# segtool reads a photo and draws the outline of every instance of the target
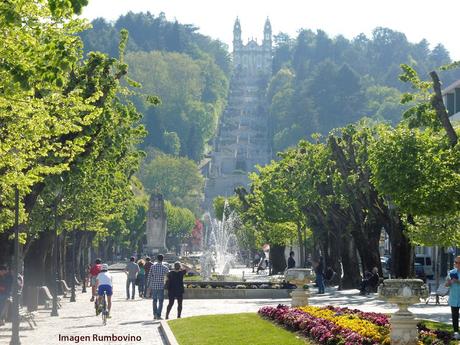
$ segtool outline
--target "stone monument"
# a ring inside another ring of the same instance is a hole
[[[147,214],[147,222],[146,231],[147,243],[143,250],[148,254],[154,254],[163,253],[163,254],[167,252],[166,244],[167,224],[167,218],[164,203],[163,196],[160,194],[151,194],[150,199],[149,206]]]

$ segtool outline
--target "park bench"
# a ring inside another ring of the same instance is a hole
[[[437,305],[443,304],[447,304],[448,302],[448,291],[449,290],[444,287],[444,282],[442,282],[438,287],[436,290],[432,289],[432,283],[428,284],[429,291],[429,295],[427,299],[425,301],[426,305],[432,302]]]
[[[59,292],[65,297],[71,297],[67,294],[71,292],[71,290],[68,286],[65,280],[58,280]]]
[[[19,308],[19,321],[22,322],[27,322],[32,330],[33,329],[34,329],[37,325],[35,321],[35,314],[26,310],[25,308]],[[13,302],[11,297],[7,299],[3,309],[0,314],[0,319],[5,319],[6,320],[11,321],[12,317],[13,307]]]
[[[39,287],[38,288],[38,304],[40,305],[44,305],[47,310],[51,307],[53,298],[47,286],[41,286]],[[57,298],[58,309],[59,308],[61,307],[60,300],[61,300],[59,296]]]

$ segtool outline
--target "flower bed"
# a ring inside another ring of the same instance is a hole
[[[263,317],[276,322],[293,331],[299,332],[305,336],[313,339],[321,344],[332,345],[367,345],[390,344],[390,326],[388,316],[378,313],[369,313],[354,309],[342,308],[330,306],[322,307],[308,306],[296,308],[291,308],[280,304],[278,307],[264,307],[259,310],[259,314]],[[419,344],[448,344],[450,338],[450,334],[443,332],[438,332],[432,331],[419,325]]]

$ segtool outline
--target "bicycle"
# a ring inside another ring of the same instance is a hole
[[[103,297],[101,306],[99,306],[97,302],[95,302],[96,314],[97,317],[100,313],[102,316],[102,322],[104,326],[107,324],[107,320],[109,313],[108,308],[107,310],[106,294],[104,290],[104,294],[101,296]]]
[[[102,306],[102,310],[101,312],[102,316],[102,320],[104,327],[107,323],[107,319],[109,314],[107,307],[106,299],[106,295],[105,291],[103,295]]]

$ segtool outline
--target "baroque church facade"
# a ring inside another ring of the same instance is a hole
[[[234,25],[233,34],[233,72],[231,80],[227,106],[220,120],[217,136],[214,141],[209,163],[202,170],[206,178],[204,208],[212,210],[212,200],[217,196],[230,196],[234,194],[234,189],[240,186],[249,187],[249,173],[256,171],[256,165],[266,165],[272,157],[268,135],[268,114],[265,97],[265,90],[266,84],[271,76],[272,66],[272,30],[268,17],[264,25],[262,44],[258,44],[256,40],[252,39],[244,46],[242,39],[242,31],[240,22],[237,17]]]

